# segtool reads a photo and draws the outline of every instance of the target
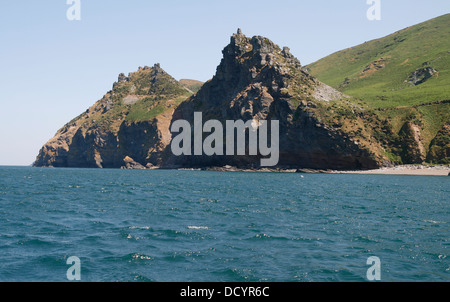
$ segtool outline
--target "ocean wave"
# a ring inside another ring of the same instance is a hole
[[[131,253],[118,257],[105,257],[104,259],[114,262],[119,262],[124,261],[130,263],[134,262],[138,262],[145,261],[154,260],[154,257],[142,253],[134,252],[136,253]]]
[[[203,226],[187,226],[187,229],[196,230],[209,230],[210,228],[211,227]]]
[[[267,234],[263,233],[259,233],[254,236],[247,239],[248,240],[282,240],[284,241],[291,240],[290,238],[282,236],[274,236]]]
[[[437,224],[442,224],[444,223],[445,225],[445,222],[440,221],[428,220],[424,220],[422,221],[426,223]]]
[[[143,227],[136,226],[132,226],[127,229],[134,230],[152,230],[152,227],[148,226],[141,226]]]

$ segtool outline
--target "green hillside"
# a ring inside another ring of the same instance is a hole
[[[450,67],[450,14],[445,15],[399,31],[386,37],[368,42],[333,54],[307,66],[313,76],[347,94],[364,99],[377,107],[407,106],[449,99]],[[414,85],[408,81],[413,72],[430,67],[436,70],[433,76],[421,84]]]
[[[427,157],[429,162],[436,162],[445,163],[450,162],[448,157],[450,141],[435,139],[438,134],[448,138],[446,127],[450,122],[450,54],[450,13],[425,22],[396,32],[386,37],[368,42],[354,47],[337,52],[318,61],[306,67],[313,76],[346,94],[360,99],[369,108],[376,111],[380,117],[387,119],[391,124],[394,134],[402,135],[406,122],[420,130],[420,134],[416,138],[425,150],[422,157]],[[427,156],[431,147],[438,148],[432,145],[433,141],[441,141],[440,157]]]

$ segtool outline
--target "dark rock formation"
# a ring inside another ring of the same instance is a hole
[[[366,124],[364,110],[343,100],[345,96],[336,90],[320,82],[303,69],[299,60],[293,56],[287,47],[281,48],[270,40],[260,36],[248,38],[240,30],[231,37],[231,43],[223,49],[223,57],[214,77],[203,85],[195,95],[170,76],[157,63],[152,67],[141,67],[138,71],[127,76],[120,74],[112,90],[87,111],[64,126],[41,150],[34,166],[144,169],[158,167],[169,168],[217,167],[232,166],[238,168],[259,168],[262,155],[208,156],[173,156],[170,146],[173,135],[170,131],[171,124],[178,119],[184,119],[193,124],[194,112],[202,112],[203,121],[214,119],[221,121],[224,126],[226,120],[254,121],[258,125],[260,121],[278,120],[280,127],[280,160],[276,168],[311,169],[367,169],[376,168],[387,162],[382,147],[371,135],[372,125]],[[341,118],[339,123],[330,116],[331,104],[345,107],[346,114],[335,118]],[[360,125],[359,133],[364,135],[356,136],[352,125]]]
[[[223,51],[223,58],[213,79],[206,83],[197,94],[180,105],[174,112],[173,121],[180,119],[188,120],[192,125],[194,112],[201,111],[203,115],[203,120],[216,119],[225,124],[225,120],[280,120],[280,157],[279,166],[321,169],[367,169],[379,167],[381,164],[371,152],[354,141],[346,134],[321,121],[313,109],[318,107],[320,102],[328,102],[343,98],[341,93],[315,79],[302,69],[299,60],[292,55],[287,47],[282,49],[266,38],[258,36],[249,39],[240,31],[231,37],[231,42]],[[240,167],[258,167],[260,156],[172,156],[164,163],[170,166],[195,167],[230,165]]]
[[[411,84],[416,86],[422,84],[428,80],[436,74],[437,72],[435,69],[430,66],[425,66],[427,67],[423,67],[416,70],[408,77],[407,82],[411,83]]]
[[[143,170],[147,168],[145,167],[139,163],[135,161],[131,158],[127,156],[123,159],[125,166],[122,166],[121,169],[134,169]]]

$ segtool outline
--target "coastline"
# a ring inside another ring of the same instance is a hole
[[[228,172],[236,172],[281,173],[321,174],[350,174],[373,175],[405,175],[428,176],[450,176],[450,165],[404,165],[389,167],[383,167],[378,169],[368,170],[326,170],[303,168],[240,168],[232,166],[225,166],[221,167],[219,166],[198,168],[178,167],[167,167],[151,166],[145,167],[140,165],[138,166],[133,166],[123,167],[119,169],[132,170],[167,170],[190,171],[205,171]],[[19,166],[23,168],[28,166]],[[50,169],[55,167],[46,167]],[[9,166],[1,166],[5,168]]]
[[[406,175],[429,176],[450,176],[450,166],[444,166],[434,165],[430,166],[422,165],[401,165],[403,166],[386,167],[378,169],[373,170],[361,171],[335,171],[331,173],[340,174],[358,174],[381,175]]]
[[[220,167],[198,168],[180,168],[176,170],[196,170],[230,172],[255,172],[278,173],[293,173],[316,174],[350,174],[373,175],[405,175],[428,176],[450,176],[450,165],[400,165],[402,166],[385,167],[372,170],[350,170],[346,171],[332,170],[297,169],[270,168],[248,169],[229,166]]]

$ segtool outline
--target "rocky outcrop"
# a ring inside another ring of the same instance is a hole
[[[426,158],[426,149],[423,144],[420,127],[412,122],[407,122],[401,129],[399,135],[402,149],[401,154],[404,163],[413,164],[420,164],[424,162]]]
[[[128,156],[126,156],[123,160],[125,164],[125,166],[122,166],[121,169],[134,169],[143,170],[147,168],[145,167]]]
[[[215,119],[225,124],[225,120],[268,120],[280,120],[280,156],[279,167],[326,169],[367,169],[379,167],[382,163],[382,159],[377,157],[370,149],[349,137],[348,133],[336,128],[322,120],[317,108],[325,104],[345,98],[340,92],[320,82],[303,70],[299,60],[292,55],[287,47],[281,48],[268,39],[260,36],[248,38],[239,31],[231,37],[231,42],[223,51],[223,58],[214,77],[201,88],[196,95],[181,104],[174,112],[173,121],[180,119],[188,120],[192,125],[194,112],[201,111],[204,120]],[[172,156],[164,163],[170,167],[197,167],[230,165],[242,168],[249,167],[258,167],[261,156]]]
[[[379,167],[388,160],[383,156],[383,146],[372,135],[374,124],[367,123],[365,110],[345,100],[349,98],[311,76],[287,47],[281,48],[267,38],[259,36],[247,37],[240,30],[231,37],[230,44],[223,49],[223,57],[214,77],[203,85],[196,93],[171,77],[157,63],[152,67],[141,67],[136,73],[120,74],[112,90],[84,113],[63,127],[41,150],[34,166],[140,169],[147,168],[197,168],[230,166],[238,168],[260,168],[260,159],[264,157],[260,152],[255,155],[218,155],[174,156],[170,147],[174,133],[170,133],[171,125],[179,119],[187,120],[193,125],[194,112],[201,112],[204,121],[215,119],[224,123],[228,120],[252,121],[259,127],[261,121],[279,121],[279,163],[274,169],[284,168],[293,169],[369,169]]]
[[[183,100],[192,94],[162,69],[158,63],[151,67],[140,67],[138,71],[127,76],[120,74],[112,89],[100,100],[85,112],[61,128],[54,137],[42,147],[33,166],[45,167],[117,168],[130,167],[130,163],[123,159],[132,158],[135,163],[131,167],[148,166],[152,167],[161,163],[161,153],[170,142],[169,124],[174,108],[180,100]]]
[[[415,86],[422,84],[431,78],[436,74],[437,74],[437,70],[430,66],[424,66],[420,68],[419,68],[412,73],[408,78],[408,79],[405,81],[410,83]]]
[[[427,161],[432,163],[441,164],[450,164],[450,124],[445,124],[432,141],[430,147],[429,152],[427,156]]]

